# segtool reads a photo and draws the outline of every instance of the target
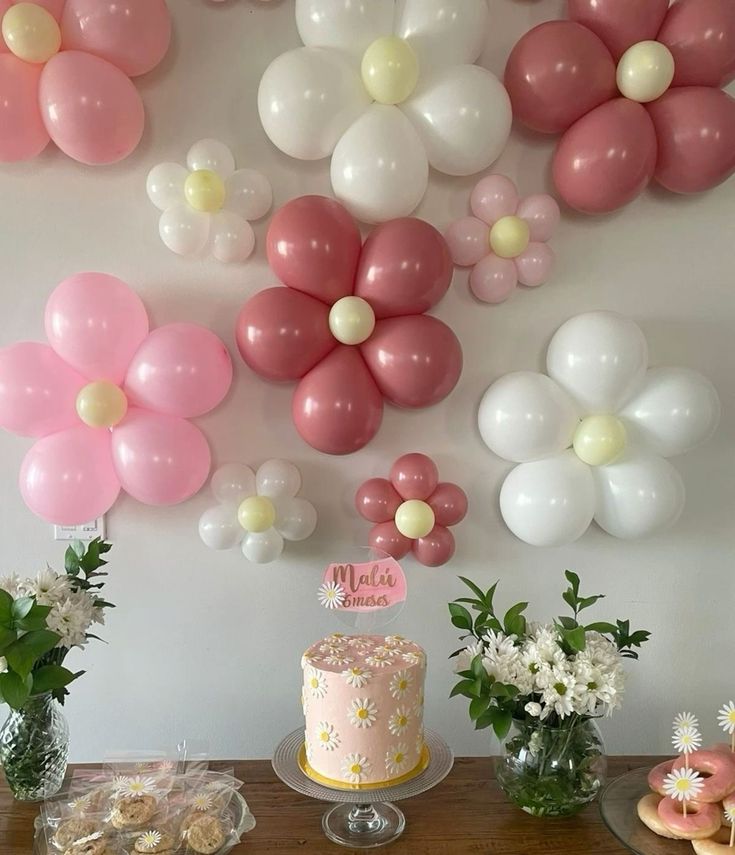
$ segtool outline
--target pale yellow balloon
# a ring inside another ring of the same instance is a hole
[[[239,522],[243,529],[250,533],[262,533],[272,528],[275,522],[276,514],[273,502],[265,496],[254,496],[246,499],[239,505],[238,516]]]
[[[22,2],[9,7],[2,19],[2,35],[9,50],[20,59],[29,63],[38,64],[45,63],[58,52],[61,46],[61,33],[58,23],[46,9],[34,3]]]
[[[210,213],[214,213],[220,210],[224,204],[226,193],[225,185],[221,177],[212,170],[202,169],[190,173],[185,182],[184,188],[185,196],[190,206],[198,211]]]
[[[348,345],[356,345],[365,341],[371,336],[375,326],[375,314],[369,303],[361,297],[348,296],[342,298],[332,305],[329,315],[329,326],[333,336],[342,343]]]
[[[657,41],[642,41],[631,46],[622,56],[617,67],[617,86],[623,96],[640,103],[648,103],[661,97],[671,85],[675,71],[675,59],[667,46]]]
[[[489,238],[491,248],[497,256],[508,259],[517,257],[526,250],[530,240],[530,228],[526,221],[516,216],[505,216],[498,220],[491,228]]]
[[[627,435],[623,424],[615,415],[595,415],[583,419],[576,430],[573,441],[573,448],[578,457],[585,463],[592,466],[601,466],[612,462],[623,452],[626,446]]]
[[[368,47],[363,56],[361,70],[363,82],[370,96],[378,103],[392,105],[404,102],[413,92],[419,79],[419,64],[417,56],[407,41],[395,36],[386,36],[377,39]]]
[[[395,524],[399,532],[408,538],[415,539],[427,536],[435,526],[435,516],[431,507],[424,501],[414,499],[403,502],[398,508],[395,515]]]
[[[95,381],[83,387],[77,395],[76,404],[77,413],[82,422],[93,428],[111,428],[118,424],[126,415],[128,407],[128,401],[123,391],[116,385],[108,381]]]

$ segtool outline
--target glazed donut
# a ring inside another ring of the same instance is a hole
[[[654,792],[662,796],[666,795],[664,788],[664,780],[667,775],[671,773],[674,765],[675,759],[656,765],[651,771],[648,776],[648,782],[649,786]]]
[[[729,743],[717,743],[704,750],[731,755],[733,754],[731,747]]]
[[[710,839],[696,840],[691,841],[696,855],[732,855],[733,850],[729,847],[730,837],[730,830],[723,828]]]
[[[651,793],[640,799],[637,806],[637,811],[639,819],[647,828],[658,836],[670,839],[681,839],[664,824],[659,815],[658,810],[659,802],[663,799],[659,794]]]
[[[723,752],[699,750],[688,755],[688,766],[703,775],[708,775],[703,780],[704,785],[696,801],[713,804],[720,802],[727,796],[735,791],[735,761],[732,756],[726,756]],[[673,764],[673,771],[683,769],[687,765],[684,756],[680,756]]]
[[[710,838],[721,828],[721,812],[718,805],[707,803],[690,801],[687,805],[687,817],[683,816],[683,804],[677,800],[669,798],[662,798],[657,807],[659,817],[667,828],[681,839],[690,840]]]

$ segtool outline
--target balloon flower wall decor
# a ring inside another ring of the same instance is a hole
[[[187,169],[178,163],[166,162],[153,167],[147,178],[147,192],[150,199],[162,213],[159,222],[159,233],[164,244],[173,252],[183,255],[194,255],[202,252],[209,243],[214,257],[223,262],[243,262],[250,256],[255,246],[255,236],[249,221],[262,218],[272,206],[272,190],[269,180],[261,173],[252,169],[236,169],[234,156],[228,147],[217,140],[205,139],[193,144],[187,155]]]
[[[514,183],[503,175],[490,175],[480,180],[471,193],[471,209],[474,216],[464,217],[450,225],[445,234],[455,265],[473,267],[469,279],[470,288],[476,297],[483,302],[498,303],[507,299],[519,283],[533,287],[543,284],[550,274],[554,260],[554,253],[547,245],[555,230],[560,218],[559,206],[552,196],[540,194],[521,199]]]
[[[462,370],[462,351],[456,336],[442,321],[424,314],[443,298],[452,278],[452,263],[446,243],[437,230],[422,220],[405,217],[375,227],[363,246],[356,222],[338,202],[314,195],[291,200],[273,216],[267,236],[267,253],[272,270],[286,286],[264,289],[246,302],[237,321],[236,337],[242,358],[258,374],[272,381],[298,381],[291,408],[297,431],[312,447],[330,454],[349,454],[367,445],[381,425],[384,398],[401,407],[424,408],[440,402],[453,390]]]
[[[356,507],[361,516],[375,524],[369,535],[369,543],[372,548],[386,552],[398,561],[410,552],[424,566],[438,566],[448,563],[455,551],[455,540],[448,527],[460,523],[467,513],[467,496],[456,484],[440,483],[437,466],[427,455],[412,453],[400,457],[392,466],[389,479],[375,478],[365,481],[356,494]]]
[[[49,344],[24,342],[0,349],[0,426],[15,433],[36,438],[21,467],[20,488],[27,506],[41,518],[59,525],[81,525],[109,511],[122,488],[134,498],[148,505],[175,505],[196,493],[205,482],[210,470],[210,451],[203,433],[187,420],[207,413],[221,402],[231,385],[232,367],[227,348],[217,336],[203,327],[188,323],[172,323],[149,332],[148,315],[139,297],[121,280],[101,273],[82,273],[66,279],[53,291],[46,306],[45,327]]]
[[[209,509],[202,515],[199,525],[200,536],[207,546],[216,550],[228,550],[240,545],[244,556],[252,563],[264,564],[276,561],[282,554],[285,541],[302,541],[311,536],[317,526],[317,514],[313,505],[297,495],[301,487],[301,476],[297,467],[289,461],[274,459],[264,462],[255,474],[248,466],[237,464],[226,464],[214,473],[211,483],[212,490],[220,504]]]
[[[610,312],[590,312],[568,320],[553,336],[547,352],[547,375],[526,371],[507,374],[486,391],[479,410],[479,427],[483,440],[496,455],[518,464],[506,478],[500,493],[500,512],[511,531],[522,540],[535,546],[553,546],[570,543],[580,537],[594,520],[609,534],[623,539],[648,535],[676,522],[684,506],[684,487],[679,473],[665,458],[680,454],[711,437],[719,421],[720,405],[716,390],[706,378],[692,370],[667,367],[649,368],[647,344],[640,328],[632,321]]]
[[[522,36],[509,57],[504,78],[517,120],[541,133],[563,134],[553,158],[553,176],[560,195],[570,206],[589,215],[610,212],[627,204],[643,190],[652,178],[675,193],[696,193],[716,186],[735,171],[735,100],[720,89],[735,76],[735,3],[731,0],[676,0],[669,7],[669,0],[567,0],[571,20],[545,22]]]
[[[411,214],[427,190],[429,166],[449,175],[469,175],[484,170],[499,157],[507,141],[512,120],[508,94],[494,75],[474,63],[481,53],[489,27],[487,0],[374,0],[348,3],[331,0],[295,0],[295,19],[304,46],[280,55],[266,70],[259,85],[258,104],[262,125],[270,140],[287,155],[304,160],[318,160],[331,156],[331,178],[334,194],[358,219],[372,224]]]
[[[33,159],[45,149],[50,139],[68,156],[87,165],[115,163],[129,155],[138,145],[144,129],[144,107],[131,78],[143,75],[157,66],[168,50],[172,28],[165,0],[35,0],[31,2],[0,0],[0,163]]]

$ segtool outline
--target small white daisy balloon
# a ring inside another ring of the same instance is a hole
[[[255,236],[250,221],[259,220],[272,206],[272,190],[269,180],[261,173],[252,169],[236,169],[234,156],[226,145],[214,139],[203,139],[193,145],[187,154],[187,167],[171,162],[160,163],[151,170],[147,179],[147,193],[152,203],[162,212],[159,222],[159,234],[164,244],[174,253],[186,256],[203,254],[208,249],[217,260],[227,263],[245,261],[254,250]]]

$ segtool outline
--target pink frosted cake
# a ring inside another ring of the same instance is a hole
[[[302,657],[304,680],[302,699],[306,723],[304,771],[312,778],[327,785],[346,788],[367,788],[409,778],[424,770],[426,758],[424,743],[423,710],[426,655],[420,646],[399,636],[346,636],[336,633],[311,646]]]

